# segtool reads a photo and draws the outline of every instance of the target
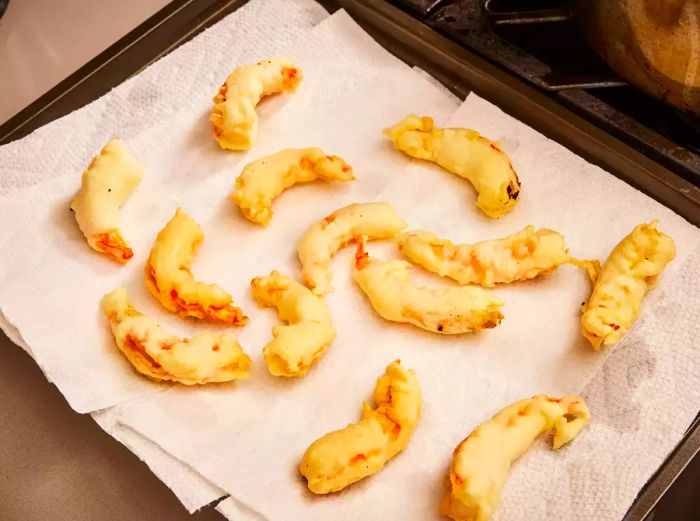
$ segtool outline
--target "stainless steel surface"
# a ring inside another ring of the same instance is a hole
[[[168,3],[170,0],[12,0],[0,23],[0,123],[9,118],[41,95]]]

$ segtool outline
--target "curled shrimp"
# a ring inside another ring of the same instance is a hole
[[[332,291],[330,266],[331,260],[338,250],[361,236],[371,239],[381,239],[393,237],[406,227],[406,223],[389,203],[379,202],[361,204],[355,203],[339,209],[309,227],[297,245],[297,253],[302,266],[302,276],[305,284],[316,294],[322,295]]]
[[[363,404],[362,420],[340,430],[328,433],[311,444],[304,454],[300,467],[300,473],[307,479],[308,489],[317,494],[325,494],[338,491],[381,470],[382,466],[406,447],[421,416],[422,397],[419,383],[415,371],[403,369],[398,360],[390,364],[383,375],[379,377],[373,395],[376,407],[372,408],[367,403]]]
[[[498,144],[482,136],[474,130],[461,128],[437,128],[431,118],[409,115],[400,122],[384,131],[385,135],[391,139],[395,147],[412,157],[434,162],[449,171],[469,180],[478,193],[477,207],[492,218],[502,217],[516,205],[520,191],[520,183],[508,157]]]
[[[576,437],[590,419],[590,413],[582,398],[575,396],[567,396],[560,399],[540,395],[516,402],[499,411],[494,417],[479,426],[455,448],[449,472],[450,488],[440,506],[441,513],[456,521],[488,521],[497,508],[503,488],[508,477],[512,463],[522,455],[539,435],[554,428],[553,450],[556,450]]]
[[[119,231],[119,209],[143,178],[143,167],[120,138],[114,138],[107,143],[83,173],[81,189],[70,205],[80,228],[92,248],[121,263],[125,263],[133,257],[133,252]]]
[[[124,355],[138,372],[154,380],[174,381],[189,385],[228,381],[247,378],[252,361],[243,351],[234,334],[228,332],[223,334],[207,333],[201,334],[189,339],[183,339],[166,332],[152,319],[143,315],[129,304],[126,289],[120,288],[106,295],[102,301],[102,306],[110,321],[110,325],[117,345]]]
[[[214,105],[210,118],[214,126],[214,135],[221,148],[233,150],[245,150],[249,149],[257,133],[258,119],[256,107],[263,97],[282,92],[293,92],[301,80],[302,72],[289,58],[278,57],[261,61],[255,64],[239,66],[229,75],[214,98]]]
[[[302,149],[287,149],[259,159],[248,164],[236,180],[235,189],[231,197],[238,206],[246,219],[266,226],[272,217],[272,201],[288,188],[298,183],[310,182],[318,179],[344,181],[350,181],[354,179],[352,167],[339,157],[326,155],[320,148],[306,148]]]
[[[675,256],[675,245],[672,238],[656,230],[657,220],[650,223],[638,225],[632,232],[619,242],[605,262],[594,284],[591,296],[587,303],[583,306],[581,322],[583,335],[587,338],[595,350],[618,343],[637,320],[645,294],[655,283],[658,277]]]
[[[253,297],[260,306],[276,308],[280,319],[286,321],[287,325],[273,327],[273,339],[263,348],[263,354],[270,373],[276,376],[296,377],[304,375],[309,369],[326,351],[336,336],[330,312],[323,298],[313,294],[308,288],[290,278],[273,270],[268,276],[254,278],[251,283]]]
[[[502,300],[479,287],[461,286],[442,288],[428,288],[415,285],[410,279],[411,264],[401,260],[383,261],[370,258],[364,250],[364,244],[362,240],[358,244],[354,273],[354,280],[366,295],[375,311],[386,320],[411,324],[425,330],[442,334],[456,334],[474,332],[496,327],[503,318],[500,308],[503,304]]]
[[[144,270],[146,286],[154,297],[169,311],[178,313],[181,317],[191,317],[201,319],[209,319],[233,325],[244,325],[248,320],[240,308],[233,305],[232,297],[219,286],[195,281],[189,268],[195,251],[203,239],[203,234],[199,225],[188,215],[183,210],[178,208],[174,216],[159,233],[153,246]]]
[[[434,273],[451,278],[461,284],[477,284],[486,287],[530,279],[551,273],[561,265],[567,263],[573,263],[586,269],[591,261],[580,261],[569,256],[563,236],[553,230],[543,229],[535,230],[533,226],[528,226],[514,234],[503,238],[483,241],[472,244],[454,244],[448,240],[439,238],[431,232],[423,231],[411,231],[400,234],[397,239],[401,253],[412,261]]]

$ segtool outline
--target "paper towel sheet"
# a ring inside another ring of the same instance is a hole
[[[417,161],[378,196],[395,204],[414,227],[427,227],[460,242],[502,236],[528,225],[549,226],[563,233],[575,256],[605,258],[614,245],[637,224],[659,217],[661,229],[675,238],[679,254],[647,298],[639,323],[613,352],[594,353],[579,334],[580,305],[591,288],[583,273],[566,265],[549,277],[497,289],[505,301],[503,325],[478,335],[440,337],[378,319],[350,279],[352,251],[342,251],[333,264],[335,291],[328,298],[339,336],[321,361],[301,382],[273,379],[258,362],[250,379],[235,388],[209,388],[195,394],[179,387],[120,407],[120,420],[153,440],[252,509],[271,520],[388,519],[417,520],[440,519],[437,511],[452,450],[473,428],[512,401],[541,392],[557,395],[585,392],[593,417],[591,424],[572,444],[553,454],[543,440],[515,468],[498,515],[507,520],[576,519],[616,520],[693,419],[700,394],[698,360],[693,340],[698,331],[698,231],[668,209],[472,95],[449,123],[474,127],[503,143],[523,181],[522,199],[513,212],[500,221],[487,220],[474,208],[474,195],[467,182]],[[369,398],[377,376],[395,358],[417,371],[424,392],[423,417],[406,451],[387,464],[381,472],[328,498],[312,496],[298,472],[299,459],[308,445],[319,436],[359,419],[361,402]],[[370,254],[390,256],[394,247],[371,243]],[[293,261],[277,265],[293,270]],[[423,274],[417,278],[438,282]]]
[[[90,413],[93,418],[99,426],[139,457],[164,484],[169,487],[187,510],[192,513],[220,498],[227,495],[223,490],[212,484],[191,468],[170,455],[152,441],[127,427],[117,423],[117,412],[112,409]]]
[[[263,516],[251,509],[233,497],[228,497],[218,503],[215,509],[219,512],[230,521],[262,521],[266,520]]]
[[[266,335],[254,331],[259,315],[247,294],[251,278],[279,265],[278,259],[292,259],[296,239],[309,223],[350,202],[370,200],[401,171],[406,163],[381,140],[381,129],[413,109],[446,117],[455,110],[454,100],[387,52],[355,25],[346,13],[340,11],[310,32],[278,24],[288,10],[307,17],[305,3],[252,2],[233,27],[208,33],[184,47],[97,102],[32,134],[26,139],[0,148],[5,196],[0,202],[0,217],[14,225],[2,229],[0,248],[13,254],[0,258],[0,310],[17,326],[43,370],[79,413],[96,410],[164,389],[135,374],[115,345],[98,302],[105,293],[125,284],[135,306],[178,334],[190,336],[214,327],[192,321],[186,322],[162,310],[143,286],[143,265],[155,236],[180,205],[203,226],[205,240],[192,268],[198,279],[215,282],[229,291],[251,317],[252,325],[242,330],[242,346],[258,349]],[[80,173],[95,152],[117,130],[144,164],[147,176],[121,210],[122,230],[134,248],[135,256],[127,266],[119,266],[89,249],[67,207],[79,186]],[[212,137],[208,115],[217,86],[236,64],[283,52],[297,59],[306,76],[295,94],[266,100],[259,108],[261,119],[257,144],[247,153],[221,152]],[[275,203],[275,216],[266,230],[244,220],[228,197],[236,177],[245,163],[286,147],[319,146],[348,160],[354,166],[358,182],[308,185],[289,190]]]

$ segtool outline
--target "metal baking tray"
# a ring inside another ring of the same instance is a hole
[[[519,79],[512,76],[468,50],[456,44],[387,2],[374,0],[317,0],[330,12],[342,7],[385,48],[410,65],[421,67],[462,98],[472,91],[500,106],[507,112],[672,209],[695,225],[700,225],[700,189],[584,119]],[[97,98],[247,2],[249,0],[175,0],[0,126],[0,145],[23,137],[35,129],[76,109]],[[663,495],[700,449],[700,415],[689,427],[681,441],[643,488],[622,521],[640,521],[646,518]]]

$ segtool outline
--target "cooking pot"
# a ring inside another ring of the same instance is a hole
[[[622,77],[652,95],[674,106],[700,115],[700,0],[573,0],[573,16],[591,47]]]

